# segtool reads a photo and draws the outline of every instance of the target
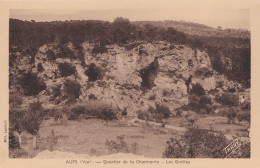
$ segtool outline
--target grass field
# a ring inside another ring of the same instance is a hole
[[[166,146],[166,142],[171,138],[180,138],[184,132],[179,130],[170,129],[170,127],[163,127],[145,122],[139,123],[136,125],[132,125],[131,122],[132,118],[127,118],[119,120],[106,121],[98,119],[76,120],[78,121],[66,120],[62,120],[59,124],[51,118],[43,122],[39,131],[39,149],[35,150],[32,147],[33,136],[23,131],[22,138],[22,148],[27,152],[30,157],[34,157],[40,152],[44,150],[67,152],[72,152],[78,154],[88,154],[91,156],[107,155],[113,153],[110,148],[106,144],[107,140],[113,140],[113,142],[118,142],[118,137],[124,137],[125,146],[126,146],[130,149],[134,145],[136,150],[127,150],[123,149],[119,152],[130,152],[140,156],[152,158],[161,158]],[[227,118],[218,116],[205,116],[197,120],[194,125],[200,128],[208,129],[214,131],[219,131],[227,134],[239,136],[247,136],[247,132],[244,130],[248,127],[247,123],[237,124],[227,124]],[[167,123],[173,126],[183,126],[186,118],[180,117],[178,118],[172,118],[168,119]],[[53,130],[55,139],[55,140],[50,139],[50,135]]]

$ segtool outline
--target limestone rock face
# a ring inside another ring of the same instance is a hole
[[[34,58],[34,62],[31,62],[31,56],[23,56],[19,53],[15,53],[19,58],[14,67],[9,71],[15,76],[19,76],[18,71],[22,71],[36,73],[38,77],[42,79],[46,83],[47,89],[38,94],[36,97],[27,97],[25,102],[29,103],[37,99],[43,102],[44,106],[51,108],[54,106],[66,104],[67,99],[64,84],[66,80],[76,81],[81,86],[79,97],[76,97],[76,101],[83,103],[93,99],[105,101],[115,107],[120,111],[126,108],[129,115],[135,116],[139,110],[146,110],[150,106],[154,107],[156,103],[161,103],[165,104],[172,110],[188,103],[187,88],[185,84],[186,80],[192,75],[192,80],[191,84],[200,83],[206,91],[215,90],[218,84],[222,83],[220,90],[226,90],[232,88],[239,88],[242,86],[235,82],[229,81],[224,76],[217,73],[212,68],[210,59],[206,52],[195,50],[183,45],[176,45],[172,49],[169,43],[163,42],[157,42],[149,43],[140,41],[140,45],[128,50],[125,47],[116,45],[106,45],[107,52],[94,54],[92,52],[95,45],[84,42],[82,45],[83,58],[78,56],[79,52],[70,42],[65,46],[75,56],[59,57],[51,60],[48,55],[50,52],[56,55],[60,52],[60,48],[54,44],[46,44],[39,48]],[[143,78],[139,75],[141,70],[149,66],[157,57],[159,68],[155,75],[154,86],[148,90],[144,91],[140,89]],[[95,81],[90,81],[86,73],[91,64],[95,65],[102,75],[102,78],[99,78]],[[61,76],[59,64],[66,63],[72,65],[75,69],[75,73],[67,76]],[[61,94],[53,98],[56,86],[60,86]],[[82,58],[84,62],[86,66],[82,66]],[[37,67],[42,66],[42,71]]]

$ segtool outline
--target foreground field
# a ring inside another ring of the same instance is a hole
[[[166,142],[171,138],[179,138],[183,135],[185,127],[178,127],[183,129],[179,129],[175,126],[183,124],[184,118],[171,118],[167,120],[169,124],[163,127],[157,124],[152,124],[152,122],[139,122],[137,121],[133,122],[133,118],[126,118],[120,120],[104,121],[99,119],[77,120],[79,121],[63,120],[59,123],[58,123],[52,119],[46,120],[43,122],[39,131],[39,150],[33,150],[32,145],[33,137],[25,132],[22,135],[22,148],[27,152],[30,157],[34,157],[39,153],[44,150],[56,151],[80,154],[87,154],[91,156],[97,156],[106,155],[118,152],[128,153],[132,153],[136,155],[152,158],[161,158],[166,146]],[[242,125],[234,124],[226,124],[227,120],[225,117],[220,117],[217,116],[213,117],[205,117],[198,120],[194,125],[203,128],[209,128],[213,131],[220,131],[231,136],[248,136],[246,131],[247,125],[243,123]],[[120,144],[121,146],[115,144],[120,142],[124,142]],[[53,137],[49,136],[54,133]],[[118,150],[115,148],[121,148],[122,148]],[[108,143],[109,141],[113,143]]]

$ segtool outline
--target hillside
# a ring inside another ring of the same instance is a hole
[[[161,157],[171,157],[164,145],[171,136],[178,139],[192,137],[194,133],[203,135],[221,141],[221,145],[217,147],[220,151],[230,139],[237,138],[246,139],[244,145],[248,146],[250,141],[246,130],[250,125],[250,45],[246,39],[240,40],[234,37],[226,38],[219,37],[206,42],[203,38],[192,37],[172,28],[164,29],[150,25],[143,27],[133,26],[127,19],[119,18],[112,23],[93,21],[45,22],[39,23],[10,20],[9,80],[10,110],[10,133],[18,136],[20,146],[32,157],[43,150],[57,150],[80,153],[93,153],[99,155],[111,154],[105,151],[105,147],[116,152],[123,152],[112,145],[124,143],[125,137],[132,143],[136,145],[121,149],[127,153],[135,153],[147,157]],[[150,136],[158,142],[159,146],[146,147]],[[224,157],[213,150],[211,154],[203,153],[203,157]],[[82,149],[82,145],[77,145],[77,150],[71,147],[72,143],[86,145],[90,143],[89,147]],[[201,154],[184,154],[179,157],[197,157]],[[85,136],[80,136],[80,132],[97,141],[90,142]],[[39,143],[40,149],[36,148],[37,138],[40,134],[41,138]],[[30,147],[27,142],[31,142],[35,138],[34,144],[35,150]],[[234,157],[248,157],[248,153],[241,153]],[[49,148],[49,140],[52,136],[54,145]],[[216,44],[224,40],[227,45],[222,51],[223,43]],[[192,150],[197,151],[197,145],[193,146],[189,144]],[[110,141],[113,137],[117,137],[118,142]],[[137,150],[138,145],[146,150]],[[141,136],[138,134],[143,134],[143,138],[132,138]],[[22,139],[27,139],[23,144]],[[110,135],[105,133],[111,131]],[[239,121],[239,125],[234,123]],[[75,127],[77,131],[73,133]],[[217,137],[216,133],[221,133]]]
[[[229,37],[246,38],[250,38],[250,31],[247,30],[235,29],[226,28],[228,29],[222,29],[221,27],[215,28],[201,24],[191,22],[181,21],[177,21],[167,20],[165,21],[142,21],[132,22],[135,24],[141,26],[148,24],[152,25],[166,28],[170,27],[174,28],[179,31],[186,33],[184,34],[203,36],[223,37]]]

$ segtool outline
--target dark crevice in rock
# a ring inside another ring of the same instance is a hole
[[[146,67],[140,70],[140,75],[142,79],[141,86],[141,90],[145,91],[148,90],[152,89],[152,88],[154,85],[154,81],[158,73],[159,68],[158,57],[156,57],[153,62]]]

